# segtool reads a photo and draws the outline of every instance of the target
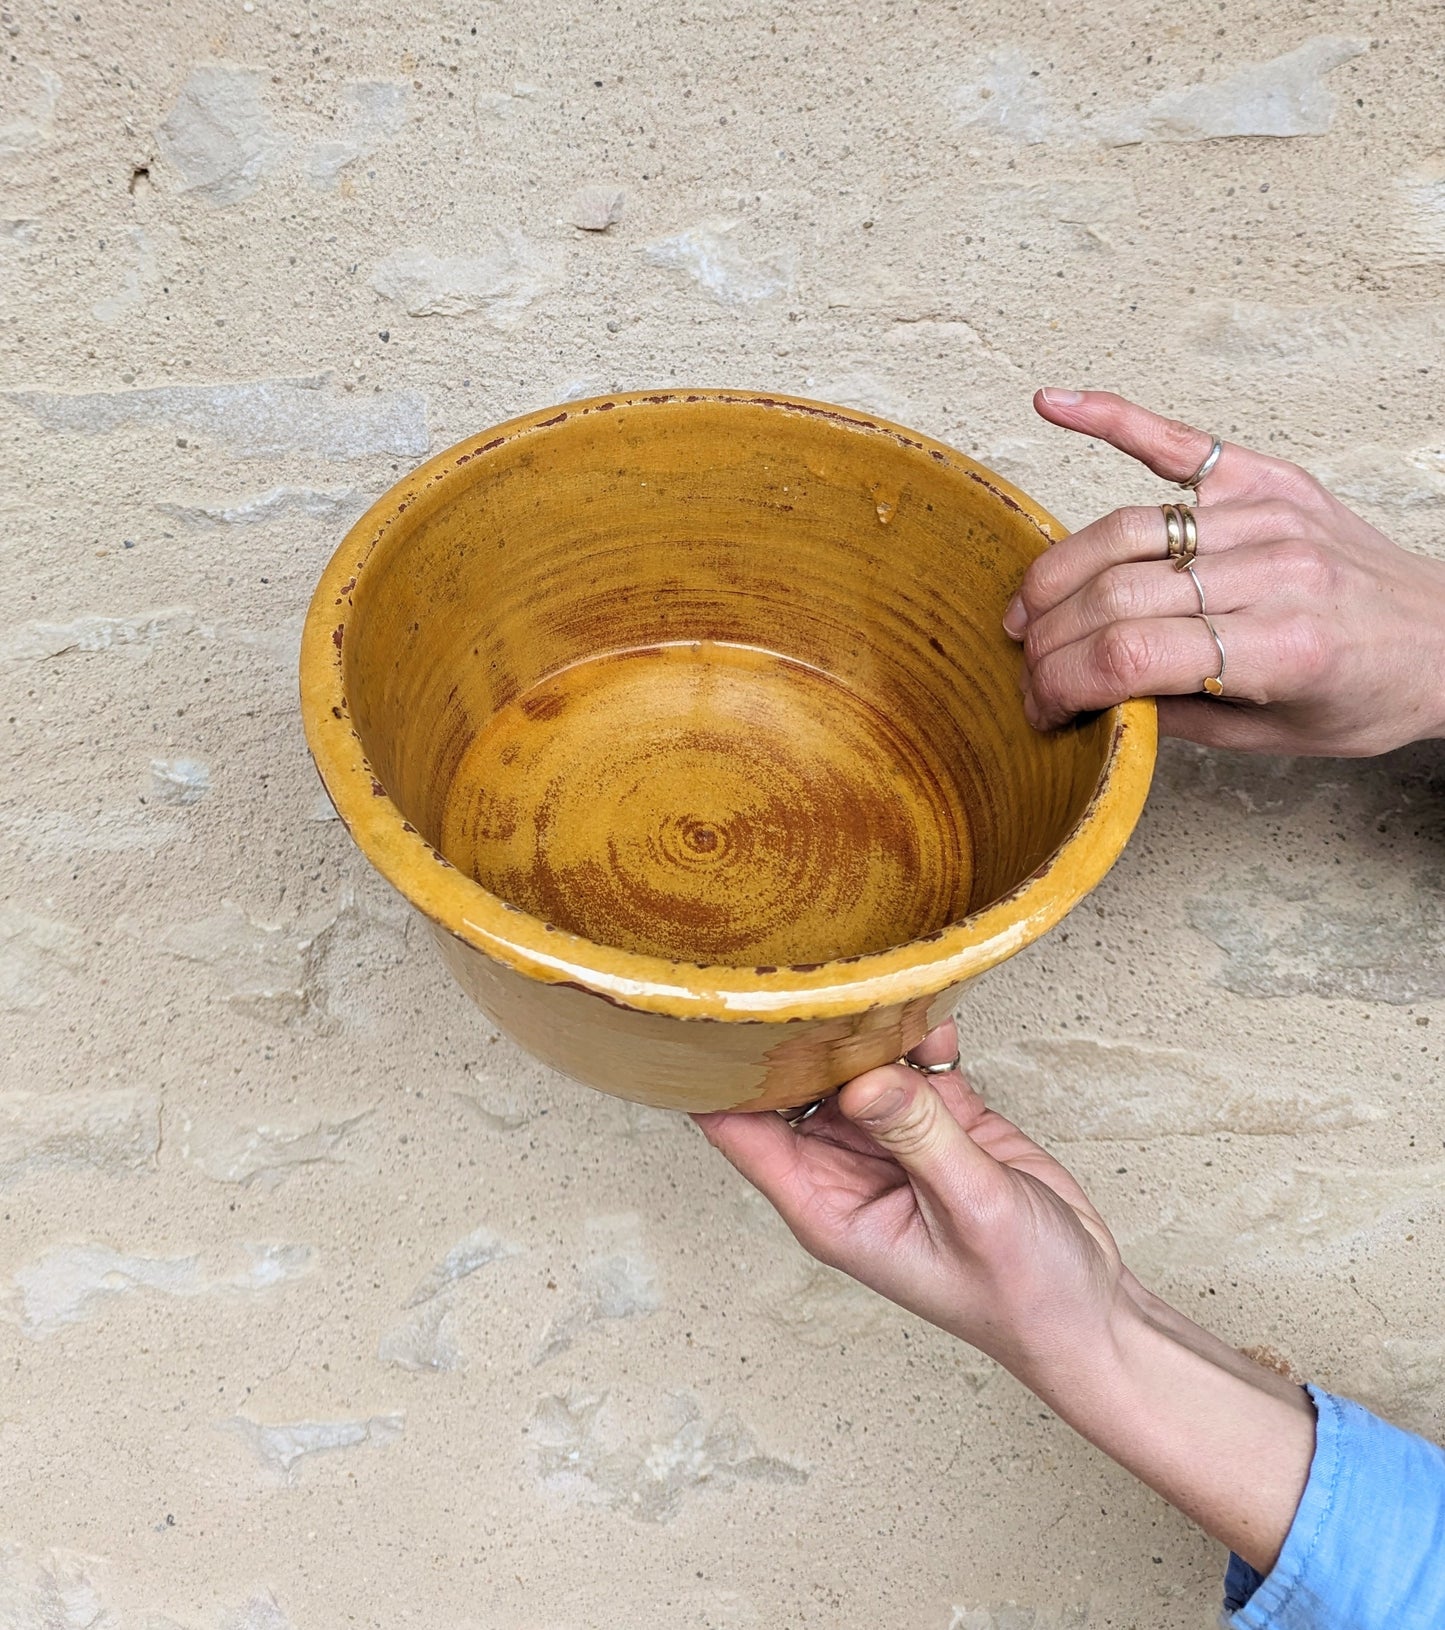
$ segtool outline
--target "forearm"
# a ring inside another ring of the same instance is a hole
[[[1151,1296],[1142,1301],[1126,1296],[1121,1302],[1109,1350],[1021,1378],[1070,1425],[1214,1537],[1264,1573],[1272,1567],[1287,1534],[1309,1474],[1315,1438],[1314,1408],[1303,1389],[1256,1365]]]
[[[1297,1403],[1301,1387],[1286,1375],[1261,1364],[1190,1319],[1139,1284],[1132,1274],[1126,1271],[1123,1289],[1147,1322],[1219,1367],[1268,1390],[1291,1403]]]

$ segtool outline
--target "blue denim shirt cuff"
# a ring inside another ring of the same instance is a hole
[[[1357,1404],[1310,1385],[1317,1418],[1315,1450],[1306,1487],[1275,1566],[1266,1576],[1232,1555],[1225,1583],[1225,1625],[1230,1630],[1418,1630],[1445,1625],[1445,1450],[1386,1423]]]

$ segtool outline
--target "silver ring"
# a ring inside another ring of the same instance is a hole
[[[1203,481],[1213,470],[1221,454],[1223,445],[1219,438],[1213,438],[1210,450],[1202,463],[1192,476],[1176,483],[1181,488],[1197,490]]]
[[[1190,561],[1185,568],[1192,581],[1198,596],[1199,604],[1199,613],[1201,617],[1207,616],[1207,607],[1204,589],[1196,571],[1194,564]]]
[[[1199,617],[1204,623],[1218,651],[1220,664],[1217,676],[1203,678],[1202,684],[1203,691],[1214,698],[1224,695],[1224,679],[1226,663],[1225,650],[1216,628],[1209,616],[1201,612]]]
[[[809,1119],[818,1112],[827,1100],[827,1097],[821,1097],[805,1105],[787,1109],[781,1109],[775,1112],[790,1126],[796,1127]]]
[[[912,1061],[905,1055],[897,1061],[919,1073],[930,1076],[956,1072],[961,1069],[961,1053],[957,1052],[949,1061],[935,1064],[920,1064]]]

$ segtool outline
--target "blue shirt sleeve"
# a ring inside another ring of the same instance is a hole
[[[1274,1569],[1265,1577],[1237,1557],[1231,1557],[1226,1583],[1224,1625],[1230,1630],[1445,1630],[1445,1449],[1390,1425],[1355,1403],[1310,1386],[1317,1414],[1315,1453],[1301,1502]]]

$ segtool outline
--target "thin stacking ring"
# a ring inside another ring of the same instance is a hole
[[[776,1112],[789,1126],[796,1127],[809,1119],[821,1109],[827,1098],[821,1097],[805,1105],[786,1109],[780,1109]]]
[[[1225,650],[1214,623],[1208,615],[1202,612],[1197,614],[1204,623],[1217,649],[1219,656],[1219,671],[1217,676],[1203,678],[1202,684],[1203,691],[1213,697],[1221,697],[1224,693],[1224,679],[1226,664]]]
[[[1185,564],[1185,568],[1192,582],[1197,594],[1199,602],[1199,616],[1207,616],[1207,607],[1205,593],[1192,561]]]
[[[921,1074],[930,1076],[956,1072],[961,1069],[961,1052],[956,1052],[949,1061],[933,1064],[921,1064],[913,1062],[905,1055],[897,1061]]]
[[[1177,482],[1178,487],[1194,490],[1197,496],[1197,489],[1214,468],[1221,454],[1223,445],[1219,438],[1213,438],[1209,452],[1197,470],[1188,478]]]

